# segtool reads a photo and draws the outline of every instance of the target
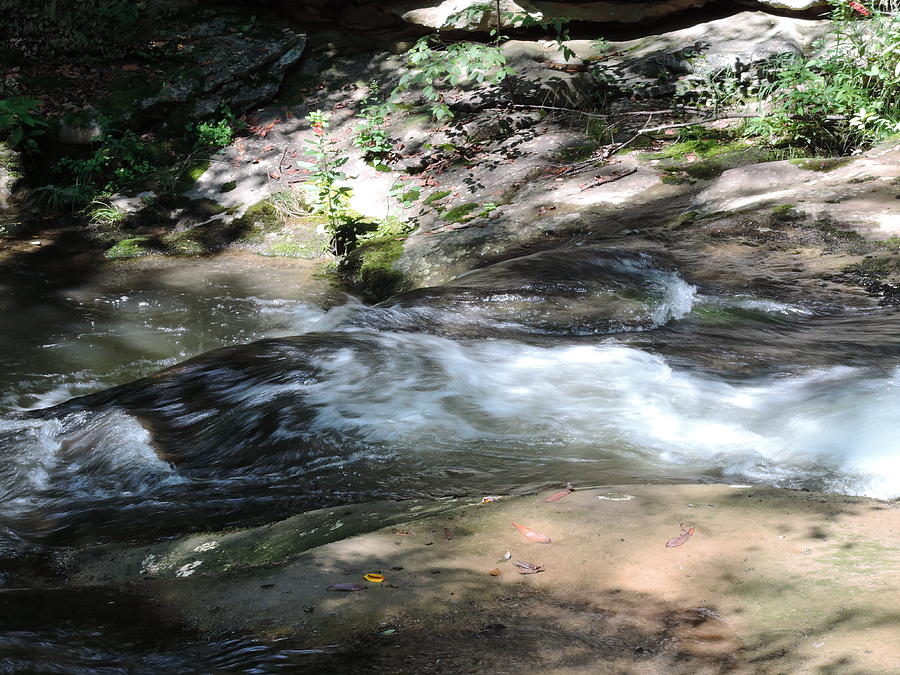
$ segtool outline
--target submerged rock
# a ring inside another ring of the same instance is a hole
[[[382,312],[367,312],[358,319],[371,327],[427,331],[440,334],[497,335],[527,333],[569,335],[590,335],[652,328],[690,312],[694,289],[663,261],[643,253],[585,246],[551,250],[498,263],[465,274],[443,285],[405,292],[381,303]]]

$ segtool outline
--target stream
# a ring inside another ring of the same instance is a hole
[[[523,494],[571,481],[577,485],[696,482],[750,483],[892,498],[900,496],[900,443],[893,431],[894,413],[900,406],[900,319],[896,309],[784,304],[768,298],[719,293],[693,285],[671,263],[643,254],[584,245],[537,254],[483,268],[443,286],[404,293],[372,308],[334,289],[309,266],[232,254],[189,262],[150,258],[112,265],[81,286],[32,297],[9,293],[1,301],[8,325],[0,336],[0,496],[0,552],[8,562],[69,546],[105,541],[145,541],[200,530],[265,522],[306,509],[375,499]],[[73,659],[53,672],[80,672],[87,656],[70,653],[82,638],[53,638],[43,615],[31,628],[7,629],[0,644],[0,665],[21,664],[13,655],[46,643],[55,659]],[[252,672],[262,647],[227,641],[169,655],[148,647],[126,672],[154,672],[154,658],[169,659],[183,671],[233,655],[243,672]],[[290,669],[303,655],[269,644],[265,662]],[[12,572],[0,574],[0,586],[16,586]],[[6,593],[7,615],[21,606]]]

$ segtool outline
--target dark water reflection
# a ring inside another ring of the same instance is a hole
[[[57,673],[67,675],[156,675],[163,673],[207,674],[220,673],[289,673],[304,670],[312,656],[330,652],[329,646],[302,647],[287,640],[268,641],[232,636],[202,636],[182,626],[173,624],[157,614],[152,606],[134,596],[115,591],[85,589],[81,590],[0,590],[0,673]]]

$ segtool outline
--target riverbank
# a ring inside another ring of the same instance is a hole
[[[479,503],[478,499],[447,500],[427,505],[410,502],[370,503],[311,512],[260,528],[192,536],[127,550],[114,545],[75,552],[66,563],[71,586],[119,587],[137,593],[167,619],[213,635],[233,631],[269,639],[288,636],[298,648],[322,650],[309,654],[310,669],[331,668],[340,672],[541,672],[677,673],[892,672],[900,662],[897,646],[900,509],[897,502],[756,487],[716,485],[630,486],[578,489],[552,504],[541,501],[552,493]],[[510,525],[515,521],[551,537],[547,546],[526,539]],[[519,574],[515,562],[529,562],[545,568],[536,574]],[[694,534],[676,548],[665,545],[689,527]],[[337,584],[361,584],[361,591],[328,590]],[[379,584],[363,579],[368,572],[385,576]]]

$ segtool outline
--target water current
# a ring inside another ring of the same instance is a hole
[[[329,287],[304,268],[232,255],[189,263],[153,259],[112,266],[88,284],[44,295],[9,294],[2,307],[8,319],[0,340],[0,551],[29,551],[102,540],[141,540],[231,524],[250,523],[322,505],[387,498],[524,493],[567,481],[586,486],[640,482],[745,482],[893,498],[900,495],[900,444],[891,427],[900,402],[900,318],[894,309],[792,304],[696,287],[668,262],[643,254],[581,246],[528,256],[475,271],[443,286],[404,293],[371,308]],[[25,630],[4,634],[0,655],[37,640]]]

